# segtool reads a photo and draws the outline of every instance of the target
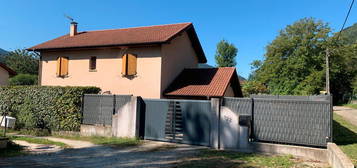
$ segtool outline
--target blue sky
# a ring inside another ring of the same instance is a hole
[[[280,29],[304,17],[313,17],[328,22],[334,31],[339,31],[351,0],[248,0],[217,1],[199,0],[181,0],[177,1],[169,0],[150,0],[146,1],[132,0],[125,1],[121,0],[55,0],[0,0],[0,48],[7,50],[30,47],[37,44],[68,33],[69,23],[64,14],[72,16],[79,24],[79,31],[130,27],[184,22],[193,22],[210,65],[215,65],[214,56],[217,42],[224,39],[235,44],[239,50],[237,58],[237,67],[240,75],[247,77],[251,71],[250,64],[253,60],[262,59],[265,51],[265,46],[275,38]],[[357,22],[357,10],[355,5],[346,26]]]

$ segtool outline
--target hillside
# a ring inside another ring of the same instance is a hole
[[[0,55],[6,54],[7,52],[7,51],[0,48]]]
[[[347,43],[349,44],[356,43],[357,41],[357,23],[355,23],[355,24],[349,27],[345,28],[342,32],[341,37],[343,37],[347,39]]]
[[[4,62],[3,58],[4,59],[3,57],[5,56],[2,56],[8,53],[7,51],[0,48],[0,62]]]

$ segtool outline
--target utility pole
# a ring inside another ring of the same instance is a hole
[[[326,57],[325,55],[326,63],[326,92],[329,96],[330,94],[330,83],[329,76],[330,78],[329,73],[329,59],[330,55],[328,47],[326,50]]]

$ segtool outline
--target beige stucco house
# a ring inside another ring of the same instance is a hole
[[[77,32],[77,23],[72,21],[69,34],[57,38],[32,47],[27,50],[31,51],[40,52],[40,57],[39,84],[53,86],[96,86],[101,88],[103,92],[115,94],[130,94],[147,98],[160,98],[169,97],[170,95],[165,93],[172,92],[172,88],[179,88],[171,86],[176,78],[186,69],[193,69],[197,68],[199,63],[206,63],[207,61],[195,30],[192,23],[184,23],[164,25],[119,29]],[[223,95],[236,96],[241,96],[240,86],[235,81],[236,72],[234,68],[234,73],[226,82],[223,87]],[[217,94],[210,95],[205,92],[204,95],[196,93],[190,97],[199,97],[203,98],[216,97]],[[174,97],[181,97],[178,93]],[[189,96],[186,92],[184,96]]]
[[[2,63],[0,63],[0,86],[8,85],[9,78],[12,76],[16,75],[16,72],[15,72],[4,64]]]

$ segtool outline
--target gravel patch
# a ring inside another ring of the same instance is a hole
[[[185,157],[193,156],[202,149],[207,147],[185,145],[183,144],[174,144],[159,142],[147,141],[142,145],[134,147],[118,148],[113,148],[105,146],[94,146],[83,148],[71,149],[67,149],[54,153],[31,155],[8,158],[0,158],[0,167],[9,168],[28,167],[35,168],[50,167],[48,168],[81,167],[95,168],[102,167],[126,167],[130,168],[139,167],[173,167],[177,161]]]

